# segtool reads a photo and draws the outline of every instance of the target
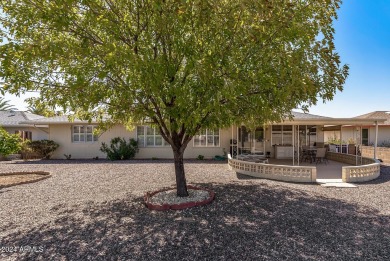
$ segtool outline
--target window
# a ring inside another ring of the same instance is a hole
[[[194,136],[193,143],[194,141],[194,147],[219,147],[220,145],[219,136],[219,130],[217,129],[213,130],[204,130],[200,131],[200,133]]]
[[[25,131],[17,130],[19,131],[15,131],[15,134],[21,135],[20,136],[23,141],[28,140],[32,140],[32,132],[30,131]]]
[[[369,142],[369,133],[368,129],[362,129],[362,143],[364,146],[368,146]]]
[[[168,144],[162,137],[158,129],[150,127],[151,126],[137,126],[137,136],[138,146],[141,147],[154,147],[169,146],[169,142]]]
[[[94,136],[94,131],[96,127],[97,126],[89,125],[74,125],[76,126],[72,126],[72,142],[77,143],[86,143],[84,142],[92,143],[98,141],[98,138],[95,134]]]

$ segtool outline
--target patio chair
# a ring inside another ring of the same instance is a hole
[[[325,164],[329,161],[326,158],[326,148],[318,148],[316,154],[315,158],[316,160],[316,164],[319,163],[324,162]]]
[[[300,157],[300,162],[306,161],[310,161],[311,163],[312,159],[312,156],[309,151],[308,148],[310,147],[306,146],[304,146],[300,147],[299,151]]]

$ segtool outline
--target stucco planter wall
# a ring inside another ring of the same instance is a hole
[[[390,163],[390,148],[384,147],[377,147],[377,158],[382,160],[382,161],[386,163]],[[362,146],[361,150],[362,152],[362,156],[365,157],[373,158],[374,156],[374,147],[372,146]]]

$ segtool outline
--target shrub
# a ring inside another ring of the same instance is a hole
[[[138,151],[138,146],[137,141],[133,139],[129,139],[129,140],[128,144],[125,139],[120,137],[116,137],[112,139],[111,138],[110,144],[111,142],[110,146],[108,146],[103,142],[100,148],[101,151],[107,154],[107,158],[111,160],[126,160],[134,158],[135,155]]]
[[[198,155],[197,159],[199,160],[203,160],[204,158],[204,156],[202,155]]]
[[[49,159],[54,151],[59,147],[59,144],[56,143],[52,140],[35,140],[37,141],[32,141],[28,143],[28,146],[35,152],[42,156],[42,158]]]
[[[15,134],[10,134],[2,128],[0,128],[0,154],[5,157],[11,154],[16,153],[21,149],[21,140],[19,135]]]

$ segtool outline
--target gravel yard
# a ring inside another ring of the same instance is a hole
[[[172,161],[133,161],[115,162],[105,161],[49,160],[24,162],[0,162],[0,173],[22,171],[46,171],[52,173],[52,177],[39,182],[0,189],[0,260],[390,260],[390,165],[382,165],[380,178],[354,188],[327,188],[312,184],[296,184],[252,178],[229,171],[226,163],[210,161],[187,161],[185,165],[188,183],[198,186],[212,188],[217,196],[212,204],[179,211],[156,212],[148,210],[143,204],[143,196],[145,192],[174,185],[174,170]]]

